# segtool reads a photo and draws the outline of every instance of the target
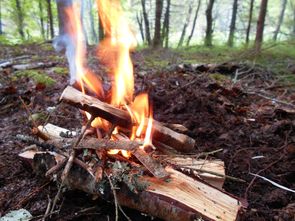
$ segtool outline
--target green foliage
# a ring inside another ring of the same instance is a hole
[[[54,67],[53,70],[53,72],[59,75],[67,75],[68,73],[68,69],[63,67]]]
[[[15,81],[19,78],[20,78],[24,77],[32,79],[37,83],[41,83],[46,85],[47,86],[52,86],[56,81],[47,75],[36,70],[25,70],[23,71],[19,71],[15,72],[13,80],[15,80]]]

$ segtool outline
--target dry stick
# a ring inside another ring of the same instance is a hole
[[[113,193],[115,204],[115,216],[116,214],[115,219],[117,221],[118,221],[118,202],[116,192],[113,184],[109,175],[105,172],[104,172],[107,177],[111,187]]]
[[[203,169],[194,169],[187,167],[180,166],[180,168],[190,169],[191,170],[203,173],[207,173],[217,176],[228,179],[239,182],[243,182],[243,183],[247,182],[245,180],[234,177],[227,175],[221,174],[216,172]]]
[[[66,179],[73,164],[75,157],[76,153],[75,146],[76,148],[84,137],[84,135],[86,131],[91,124],[91,122],[96,118],[92,116],[91,117],[88,121],[86,125],[78,138],[75,144],[73,145],[71,153],[68,159],[67,163],[61,176],[61,178],[62,182],[54,199],[51,210],[51,214],[53,212],[58,199],[59,199],[60,193],[61,195],[61,190],[64,185],[64,183]]]
[[[34,127],[32,130],[32,131],[34,134],[38,134],[38,136],[44,140],[49,140],[49,137],[39,130],[37,125],[34,119],[33,118],[31,113],[28,107],[25,103],[23,99],[22,99],[20,95],[19,98],[25,109],[29,117],[30,118],[31,118],[32,123]]]
[[[48,196],[48,204],[43,218],[42,221],[46,221],[45,220],[48,215],[50,211],[51,205],[51,200],[48,194],[47,198]]]
[[[282,160],[283,156],[283,154],[279,159],[269,164],[268,166],[263,169],[262,169],[255,174],[258,175],[262,172],[268,169],[277,163],[281,160]],[[248,197],[248,193],[250,189],[257,177],[258,176],[254,176],[253,178],[246,189],[244,196],[245,199],[249,198]]]

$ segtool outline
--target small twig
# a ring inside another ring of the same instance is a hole
[[[48,194],[47,198],[48,196],[48,204],[43,218],[42,221],[45,221],[50,211],[51,205],[51,200]]]
[[[277,187],[290,192],[295,193],[295,190],[293,190],[284,186],[281,185],[265,177],[261,176],[257,174],[254,174],[250,172],[249,174],[254,176],[257,177],[258,177],[268,182]]]
[[[28,115],[32,122],[32,123],[36,129],[38,127],[34,119],[33,118],[31,113],[28,107],[25,103],[23,99],[19,96],[19,98],[25,109]]]
[[[189,167],[178,166],[181,168],[188,169],[199,172],[204,173],[212,174],[213,175],[227,179],[229,179],[233,181],[239,182],[243,182],[243,183],[247,182],[245,180],[234,177],[227,175],[221,174],[216,172],[203,169],[195,169],[195,168],[193,169]]]
[[[72,148],[71,153],[68,159],[67,163],[61,176],[62,181],[57,193],[54,199],[51,211],[52,213],[54,209],[58,199],[59,199],[61,192],[61,190],[64,185],[64,183],[66,179],[73,164],[76,154],[75,146],[76,148],[84,137],[86,131],[91,124],[95,117],[91,116],[83,130],[75,143]]]
[[[109,175],[105,172],[104,172],[106,176],[107,177],[111,187],[113,193],[115,204],[115,221],[118,221],[118,202],[117,198],[116,191]]]
[[[247,199],[248,197],[248,193],[251,187],[255,181],[257,177],[257,174],[258,175],[262,172],[268,169],[277,163],[281,160],[282,160],[283,156],[283,154],[279,159],[271,163],[266,167],[262,169],[256,173],[256,177],[255,175],[253,178],[246,189],[246,190],[244,194],[244,198]]]

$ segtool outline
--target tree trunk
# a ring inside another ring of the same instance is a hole
[[[0,0],[0,35],[4,34],[3,33],[2,24],[2,0]]]
[[[196,9],[194,18],[193,23],[192,29],[187,41],[186,46],[189,46],[189,44],[194,33],[195,28],[198,15],[201,4],[201,0],[199,0],[198,3],[197,9]]]
[[[206,11],[206,20],[207,24],[206,31],[205,42],[205,46],[209,47],[212,46],[213,30],[213,19],[212,15],[213,7],[215,0],[209,0],[209,2]]]
[[[139,26],[140,32],[142,39],[143,43],[145,40],[143,26],[143,21],[142,14],[139,15],[137,12],[136,17],[137,21]]]
[[[84,13],[86,9],[85,0],[82,0],[80,6],[79,4],[80,8],[80,17],[82,28],[82,30],[86,44],[87,45],[89,45],[89,41],[87,31],[85,27],[84,17],[85,17]]]
[[[268,0],[261,0],[261,2],[259,16],[257,23],[257,28],[256,32],[255,45],[256,52],[259,52],[261,50],[261,46],[263,41],[263,35],[265,19],[267,10],[267,6]]]
[[[39,7],[39,11],[40,25],[42,38],[45,39],[45,33],[44,20],[44,16],[42,0],[40,0],[38,1]]]
[[[251,0],[250,5],[249,14],[248,25],[246,31],[246,45],[250,44],[249,43],[250,33],[251,29],[251,25],[252,21],[253,13],[254,0]]]
[[[93,5],[93,4],[92,0],[88,0],[88,11],[90,18],[90,25],[92,40],[95,44],[98,42],[97,34],[95,30],[94,21],[94,17],[92,9]]]
[[[181,47],[183,43],[187,28],[187,27],[190,22],[190,20],[192,12],[193,1],[190,2],[190,3],[188,12],[185,23],[184,24],[180,39],[177,47]]]
[[[47,0],[47,6],[48,16],[48,20],[50,31],[50,35],[52,40],[54,37],[54,30],[53,17],[51,4],[51,0]]]
[[[24,17],[23,12],[21,6],[20,0],[15,0],[17,13],[17,21],[18,31],[23,41],[25,37],[24,34],[24,22],[23,24],[24,20]]]
[[[155,19],[155,26],[154,33],[153,46],[154,48],[161,47],[162,47],[161,29],[161,21],[163,5],[163,0],[156,0],[156,4]]]
[[[143,15],[145,27],[145,38],[147,41],[148,45],[151,45],[151,40],[150,29],[148,16],[146,10],[145,4],[145,0],[141,0]]]
[[[165,47],[166,48],[168,48],[169,40],[170,20],[170,12],[171,0],[167,0],[167,4],[165,13],[164,18],[162,33],[162,40],[164,41]]]
[[[236,21],[238,6],[238,0],[234,0],[233,3],[232,17],[231,18],[230,31],[228,41],[228,45],[229,47],[233,47],[234,41],[234,37],[236,26]]]
[[[283,21],[286,7],[287,3],[287,0],[282,0],[282,6],[280,14],[278,23],[276,29],[274,33],[273,40],[276,41],[279,33],[280,31],[281,25]]]

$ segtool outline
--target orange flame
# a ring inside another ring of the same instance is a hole
[[[136,44],[135,38],[126,20],[123,15],[123,11],[119,0],[97,0],[97,4],[99,9],[99,15],[105,34],[105,38],[99,45],[100,49],[105,53],[103,57],[111,70],[113,82],[112,83],[112,91],[111,104],[120,107],[125,106],[130,114],[132,119],[136,124],[132,129],[130,136],[131,140],[139,139],[144,141],[143,148],[151,143],[152,125],[153,120],[147,94],[140,94],[133,100],[134,84],[133,67],[130,55],[130,50],[134,48]],[[103,96],[103,90],[101,86],[101,82],[85,66],[84,58],[86,54],[86,50],[83,43],[84,39],[80,17],[80,11],[77,3],[75,3],[65,11],[67,16],[71,17],[69,26],[71,31],[71,37],[76,47],[75,62],[78,79],[83,93],[85,93],[85,85],[93,91],[99,96]],[[91,125],[95,127],[107,130],[110,126],[109,122],[100,118],[96,118]],[[115,149],[108,151],[108,154],[116,154],[121,153],[124,157],[128,158],[132,155],[128,151]],[[113,133],[114,134],[119,133],[117,127]],[[88,119],[90,118],[90,114],[85,112]]]
[[[113,65],[114,82],[112,88],[112,96],[111,103],[117,106],[121,106],[131,102],[133,99],[134,81],[133,72],[133,68],[131,60],[129,53],[130,49],[134,48],[136,44],[135,38],[129,27],[127,20],[124,18],[122,9],[119,0],[97,0],[97,4],[99,9],[99,14],[100,18],[105,34],[105,39],[100,45],[101,48],[115,51],[115,55],[109,53],[108,59],[115,62]]]
[[[75,56],[76,73],[78,78],[79,83],[82,90],[85,94],[84,83],[94,92],[99,96],[101,97],[104,95],[100,80],[89,70],[85,67],[85,60],[84,58],[86,54],[86,49],[84,43],[84,36],[83,34],[80,13],[80,8],[77,2],[75,2],[70,6],[65,9],[66,16],[70,17],[69,22],[67,25],[71,39],[76,47]]]

